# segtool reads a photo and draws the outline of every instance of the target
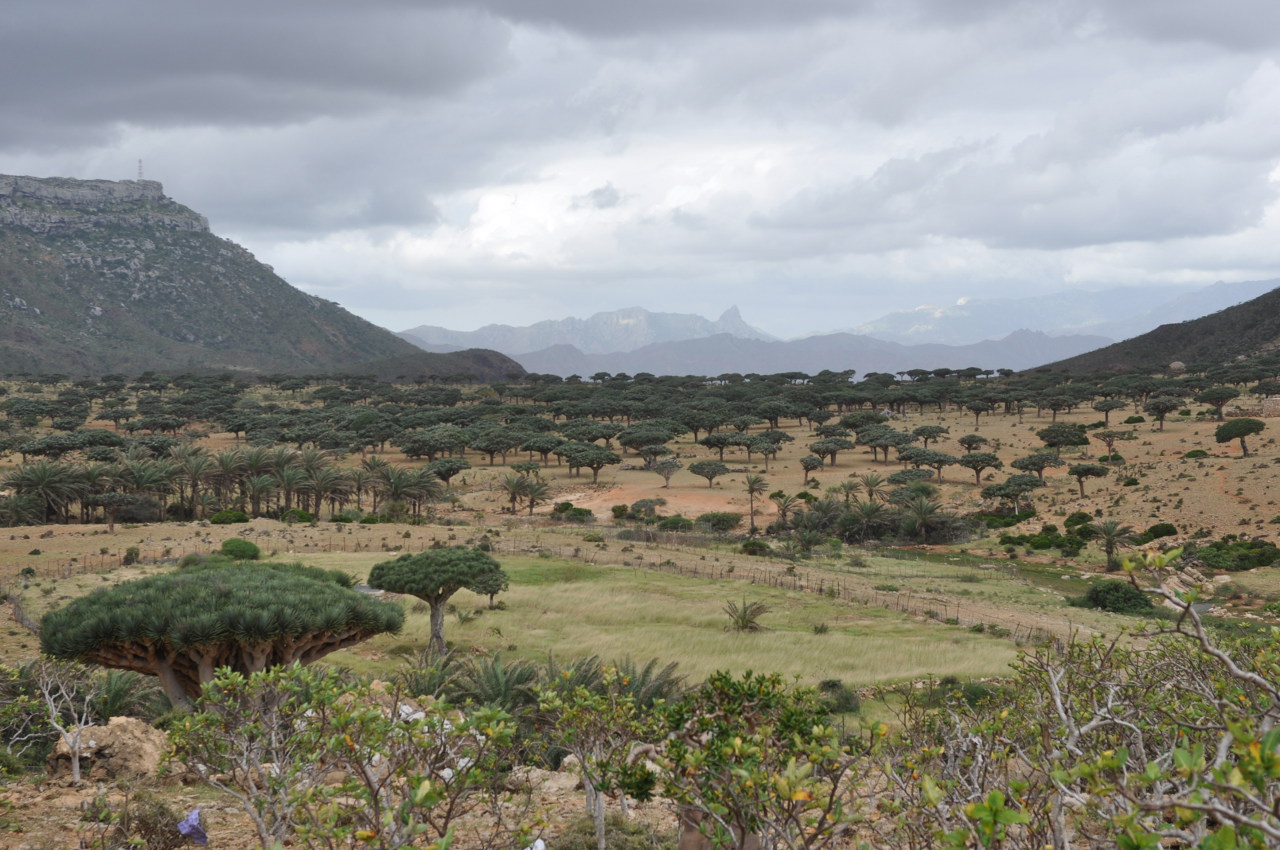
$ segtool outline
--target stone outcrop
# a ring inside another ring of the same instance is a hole
[[[0,226],[24,228],[41,235],[61,234],[104,227],[151,228],[189,232],[209,232],[209,225],[206,218],[166,197],[159,182],[145,180],[131,181],[79,180],[64,178],[40,178],[0,175]]]
[[[166,734],[141,720],[129,717],[114,717],[104,726],[87,727],[81,731],[80,752],[82,777],[94,781],[110,781],[128,777],[155,777],[168,743]],[[48,759],[49,775],[54,778],[70,776],[71,752],[65,740],[60,739]]]

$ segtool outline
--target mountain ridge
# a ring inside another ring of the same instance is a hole
[[[484,326],[474,331],[456,331],[436,326],[420,326],[399,332],[399,336],[428,351],[449,351],[469,347],[493,348],[512,356],[536,351],[559,344],[569,344],[588,354],[604,354],[621,351],[632,351],[653,343],[674,342],[726,333],[742,338],[770,341],[776,338],[746,323],[737,306],[732,306],[714,321],[698,315],[649,311],[640,307],[630,307],[593,314],[585,319],[573,317],[540,321],[528,326],[493,324]]]
[[[858,373],[903,371],[914,368],[960,367],[975,365],[985,368],[1027,369],[1068,352],[1088,351],[1108,341],[1098,337],[1051,337],[1041,332],[1018,330],[1001,339],[962,346],[931,344],[909,346],[854,334],[828,334],[787,341],[746,340],[726,334],[669,343],[658,343],[630,352],[590,355],[569,344],[557,344],[541,351],[514,356],[528,372],[561,375],[590,375],[598,372],[713,375],[731,373],[771,373],[798,371],[812,374],[825,370],[855,369]]]

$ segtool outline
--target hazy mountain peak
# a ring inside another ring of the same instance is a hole
[[[510,355],[523,354],[559,345],[571,345],[581,352],[594,354],[632,351],[648,345],[709,337],[718,334],[728,334],[745,339],[772,340],[772,336],[747,324],[736,306],[730,307],[715,322],[698,315],[654,312],[635,306],[597,313],[585,319],[574,317],[543,321],[527,326],[489,325],[474,331],[457,331],[435,326],[421,326],[401,332],[402,337],[428,350],[449,350],[461,347],[491,348]]]

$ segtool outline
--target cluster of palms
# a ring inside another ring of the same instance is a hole
[[[531,516],[536,505],[544,503],[549,499],[550,488],[548,483],[539,476],[540,468],[539,463],[530,461],[513,464],[514,472],[505,475],[497,481],[498,488],[509,501],[511,513],[516,514],[518,503],[523,502],[527,507],[528,512]]]
[[[443,497],[446,486],[434,472],[391,464],[372,456],[356,467],[342,468],[333,453],[311,448],[299,450],[280,446],[209,451],[197,445],[181,444],[158,457],[141,447],[133,447],[110,461],[37,459],[17,467],[0,479],[0,487],[11,494],[0,501],[0,522],[8,526],[70,521],[77,513],[80,521],[89,522],[100,514],[111,524],[124,512],[140,519],[160,519],[171,515],[198,520],[226,507],[241,510],[253,516],[276,515],[295,509],[319,515],[325,507],[332,514],[353,505],[357,511],[387,509],[420,515],[424,506]]]
[[[629,657],[607,666],[597,655],[562,663],[550,656],[542,663],[527,659],[504,659],[500,654],[476,657],[453,651],[440,653],[427,648],[412,658],[396,678],[414,696],[445,699],[454,704],[499,708],[522,719],[532,719],[542,691],[569,693],[579,687],[594,691],[605,691],[607,669],[616,669],[620,675],[613,683],[635,699],[638,706],[649,709],[658,701],[678,698],[686,690],[685,677],[676,673],[677,664],[673,662],[663,666],[654,658],[641,666]]]
[[[790,533],[789,538],[802,555],[834,538],[846,542],[864,544],[871,540],[895,537],[911,542],[938,542],[964,532],[964,523],[944,510],[936,498],[937,488],[925,480],[907,481],[896,487],[892,476],[887,478],[873,472],[857,475],[831,488],[819,499],[807,494],[788,494],[778,491],[768,496],[777,509],[777,519],[773,526],[774,531]]]

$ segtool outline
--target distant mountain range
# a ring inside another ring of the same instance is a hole
[[[651,312],[637,306],[614,311],[597,313],[585,319],[571,318],[543,321],[524,327],[495,324],[482,327],[474,331],[456,331],[426,325],[399,332],[401,337],[428,351],[454,351],[464,348],[489,348],[514,356],[560,345],[569,345],[590,355],[634,351],[648,345],[681,341],[724,334],[747,340],[774,340],[772,336],[749,325],[743,320],[737,307],[732,307],[713,322],[699,315]]]
[[[1161,325],[1201,317],[1256,297],[1280,285],[1279,279],[1203,286],[1175,285],[1154,289],[1150,287],[1118,287],[1095,291],[1074,291],[1011,299],[966,299],[950,306],[921,306],[913,310],[890,313],[847,331],[906,344],[929,342],[964,344],[1001,337],[1011,328],[1038,330],[1054,335],[1089,334],[1116,340],[1129,339]]]
[[[1163,325],[1142,335],[1102,348],[1041,366],[1037,371],[1057,371],[1080,374],[1108,371],[1161,370],[1178,361],[1192,370],[1280,352],[1280,287],[1268,292],[1245,302],[1193,320]]]
[[[1002,339],[961,346],[931,344],[908,346],[853,334],[832,334],[787,341],[746,340],[726,334],[675,342],[653,344],[633,351],[607,354],[587,354],[570,345],[559,345],[515,357],[529,372],[589,376],[598,372],[712,375],[797,371],[812,374],[822,371],[895,372],[916,368],[966,367],[1023,369],[1104,345],[1109,341],[1100,337],[1051,337],[1040,332],[1018,331]]]
[[[152,181],[110,181],[0,176],[0,371],[10,374],[59,372],[76,375],[227,370],[266,373],[376,373],[385,368],[403,376],[468,374],[495,380],[522,369],[501,354],[428,354],[337,305],[296,290],[240,246],[211,234],[206,218],[164,196],[162,184]]]

